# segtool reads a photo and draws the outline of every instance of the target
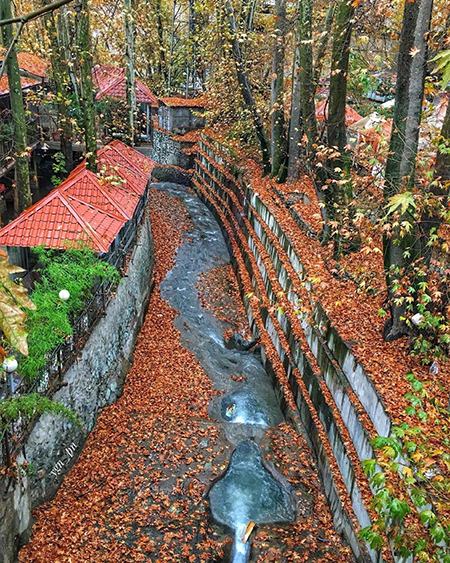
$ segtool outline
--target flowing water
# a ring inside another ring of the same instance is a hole
[[[248,523],[262,524],[293,521],[295,517],[293,495],[289,485],[271,466],[264,462],[261,451],[257,443],[263,436],[266,429],[284,420],[269,375],[265,372],[259,356],[252,352],[229,349],[224,345],[224,335],[227,325],[203,308],[198,295],[197,284],[199,275],[216,267],[228,264],[230,260],[226,244],[216,220],[204,204],[184,187],[173,184],[161,183],[154,186],[183,200],[189,212],[193,225],[187,240],[178,250],[175,265],[161,285],[161,295],[179,314],[175,323],[181,335],[183,345],[194,353],[218,390],[224,393],[210,404],[210,414],[222,424],[228,440],[235,446],[227,471],[212,487],[210,493],[210,504],[214,519],[232,531],[235,537],[232,558],[236,563],[248,560],[250,555],[250,542],[243,542],[242,538]],[[246,382],[238,383],[230,378],[238,371]]]

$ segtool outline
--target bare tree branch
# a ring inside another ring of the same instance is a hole
[[[12,50],[17,42],[21,32],[24,26],[24,22],[21,22],[12,41],[9,46],[3,58],[2,64],[0,70],[0,79],[1,79],[4,73],[6,68],[7,60]]]
[[[26,14],[20,16],[16,16],[12,18],[4,20],[0,20],[0,27],[16,23],[25,24],[30,21],[39,17],[42,15],[55,10],[73,1],[74,0],[58,0],[56,1]]]

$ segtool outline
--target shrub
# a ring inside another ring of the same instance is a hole
[[[19,362],[19,373],[29,379],[35,379],[46,365],[48,354],[72,334],[72,324],[74,319],[83,309],[97,283],[105,280],[118,281],[119,277],[117,270],[110,265],[96,257],[94,253],[88,249],[70,249],[63,252],[46,250],[39,248],[33,250],[38,260],[40,276],[40,280],[36,285],[31,295],[32,300],[36,306],[36,310],[29,311],[27,323],[29,355]],[[70,299],[66,302],[60,301],[58,294],[61,289],[67,289],[70,293]]]

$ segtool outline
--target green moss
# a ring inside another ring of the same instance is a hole
[[[46,397],[34,393],[32,394],[11,398],[0,401],[0,431],[4,432],[9,423],[20,418],[32,419],[35,416],[45,413],[62,416],[78,426],[81,426],[81,422],[75,413],[65,406]]]
[[[19,374],[31,380],[37,377],[46,365],[48,354],[72,334],[72,324],[77,315],[81,313],[87,301],[91,298],[93,289],[97,283],[105,280],[118,281],[119,275],[116,269],[97,258],[93,252],[87,249],[73,249],[62,252],[51,251],[38,248],[33,250],[37,257],[40,268],[40,280],[36,285],[31,295],[32,300],[36,306],[36,311],[29,311],[27,321],[29,356],[19,361]],[[70,299],[66,302],[61,301],[58,295],[61,289],[67,289],[70,293]]]

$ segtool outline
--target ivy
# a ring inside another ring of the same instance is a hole
[[[66,164],[64,154],[59,151],[54,154],[52,158],[52,168],[53,174],[51,178],[51,182],[54,187],[58,186],[67,175]]]

